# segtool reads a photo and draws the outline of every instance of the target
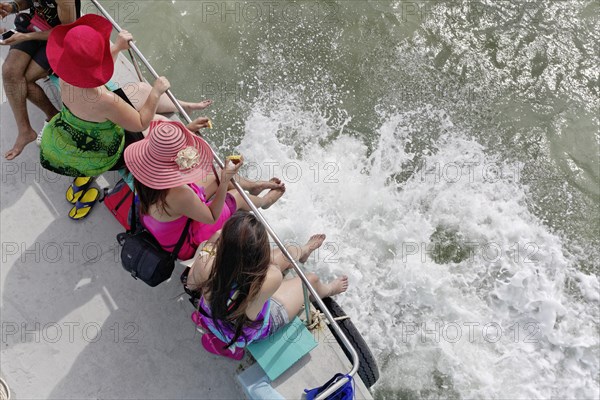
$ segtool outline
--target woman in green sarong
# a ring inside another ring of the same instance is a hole
[[[47,53],[51,67],[60,78],[60,86],[63,109],[47,125],[43,131],[40,156],[43,167],[63,175],[78,177],[84,176],[93,177],[110,170],[117,170],[124,167],[123,152],[127,145],[144,137],[139,132],[146,130],[153,119],[162,119],[156,113],[176,112],[175,106],[164,94],[171,84],[162,76],[151,86],[143,82],[128,83],[125,87],[135,93],[127,97],[122,89],[110,90],[108,83],[114,72],[114,64],[120,51],[128,49],[133,36],[124,30],[120,33],[114,45],[110,44],[111,23],[99,15],[88,14],[71,24],[54,29],[48,40]],[[206,108],[211,102],[206,101],[198,103],[180,102],[187,112]],[[208,126],[208,118],[198,118],[187,127],[193,131]]]
[[[97,176],[115,167],[120,168],[118,161],[123,153],[125,142],[125,133],[123,128],[109,121],[99,123],[86,121],[76,117],[68,108],[64,107],[59,114],[45,127],[42,142],[41,162],[44,167],[62,175],[78,177],[83,175],[91,177]]]

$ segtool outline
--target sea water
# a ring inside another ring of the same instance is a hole
[[[211,117],[215,127],[205,138],[223,154],[242,153],[246,158],[245,175],[262,180],[276,175],[286,182],[286,195],[264,214],[285,242],[302,242],[314,233],[327,233],[326,243],[305,266],[327,280],[344,273],[350,277],[350,289],[337,299],[363,335],[378,361],[381,377],[374,389],[375,398],[599,398],[599,183],[599,6],[595,1],[299,1],[179,1],[107,2],[112,14],[137,37],[138,44],[161,74],[167,75],[177,96],[188,99],[213,98],[214,104],[202,114]]]

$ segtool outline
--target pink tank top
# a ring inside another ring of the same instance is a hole
[[[231,194],[227,193],[224,206],[218,220],[213,224],[206,224],[196,221],[191,222],[188,235],[177,257],[182,260],[187,260],[193,257],[199,244],[207,240],[217,231],[221,228],[227,220],[236,210],[236,203],[235,199]],[[164,249],[168,251],[173,251],[185,227],[188,218],[183,216],[173,221],[163,222],[157,220],[149,215],[142,215],[142,223],[147,230],[153,235]],[[188,185],[198,196],[204,204],[210,205],[212,202],[207,202],[205,194],[204,187],[192,183]]]

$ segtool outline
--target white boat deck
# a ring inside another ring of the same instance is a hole
[[[76,222],[69,219],[67,214],[72,205],[65,200],[65,192],[72,180],[44,170],[39,163],[39,148],[32,143],[13,161],[4,160],[3,154],[13,145],[16,135],[15,122],[3,89],[0,104],[1,181],[0,198],[0,241],[2,246],[0,276],[0,321],[1,325],[0,374],[9,385],[13,399],[117,398],[122,399],[239,399],[245,397],[235,378],[241,363],[206,353],[200,343],[200,335],[189,317],[193,309],[182,292],[178,277],[184,267],[178,265],[170,281],[153,288],[131,278],[120,266],[119,249],[115,237],[123,229],[102,204],[97,204],[87,219]],[[300,398],[303,388],[321,385],[336,372],[347,372],[351,366],[326,328],[327,335],[320,334],[320,345],[273,384],[287,398]],[[136,80],[132,65],[121,55],[121,64],[114,79],[121,84]],[[41,129],[45,116],[31,104],[28,112],[34,129]],[[97,179],[97,186],[105,187],[119,179],[118,173],[107,173]],[[359,381],[357,398],[372,398]],[[5,60],[8,49],[1,46],[0,59]],[[301,368],[316,357],[318,362],[310,368]]]

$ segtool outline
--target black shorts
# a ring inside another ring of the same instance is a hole
[[[141,132],[133,132],[125,131],[125,142],[124,149],[120,157],[114,166],[109,171],[114,171],[119,170],[126,167],[124,156],[124,150],[131,144],[145,138]],[[117,95],[123,99],[126,102],[133,107],[133,105],[124,92],[121,88],[112,91]]]
[[[46,53],[46,47],[47,41],[34,40],[30,40],[15,44],[10,46],[10,49],[17,49],[24,52],[30,56],[40,67],[46,71],[51,72],[51,68],[48,61]]]

